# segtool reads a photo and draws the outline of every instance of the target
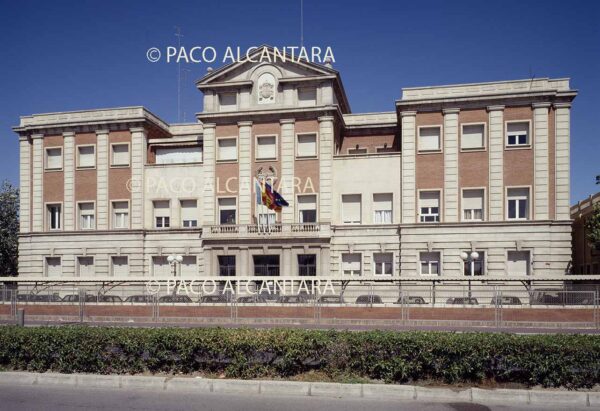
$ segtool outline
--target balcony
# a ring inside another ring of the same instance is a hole
[[[311,237],[326,238],[331,236],[330,224],[321,223],[300,223],[284,224],[278,223],[276,224],[263,225],[253,224],[229,224],[205,226],[203,232],[203,238],[208,239],[243,238],[259,238],[263,237],[288,238]]]

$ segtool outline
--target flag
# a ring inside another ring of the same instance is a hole
[[[262,199],[262,195],[263,189],[261,185],[257,179],[255,179],[255,190],[257,206],[263,204]]]
[[[279,212],[285,206],[289,206],[288,202],[278,193],[272,189],[271,185],[265,182],[263,183],[262,200],[262,204],[266,205],[270,209]]]

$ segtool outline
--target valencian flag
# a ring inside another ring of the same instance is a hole
[[[273,189],[269,183],[263,181],[261,185],[256,181],[257,203],[265,205],[269,209],[279,212],[281,211],[282,207],[286,207],[289,206],[288,202],[276,191]],[[259,187],[260,189],[260,198],[259,195]]]

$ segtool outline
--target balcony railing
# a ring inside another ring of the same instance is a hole
[[[205,238],[246,237],[274,236],[279,237],[298,237],[309,236],[326,237],[330,236],[330,225],[322,223],[298,223],[286,224],[279,223],[270,225],[254,224],[231,224],[213,225],[206,227],[203,234]]]

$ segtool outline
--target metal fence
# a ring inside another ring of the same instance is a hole
[[[599,291],[593,287],[587,290],[570,290],[562,286],[527,287],[514,285],[466,284],[429,284],[368,283],[341,281],[335,284],[335,293],[318,294],[305,289],[292,293],[274,292],[260,282],[253,288],[225,290],[220,282],[214,290],[183,290],[179,288],[153,290],[142,284],[20,284],[16,287],[0,287],[0,319],[6,322],[15,321],[18,310],[25,310],[26,321],[33,323],[53,322],[120,323],[248,324],[344,325],[351,326],[378,327],[382,326],[532,328],[567,329],[600,329]]]

